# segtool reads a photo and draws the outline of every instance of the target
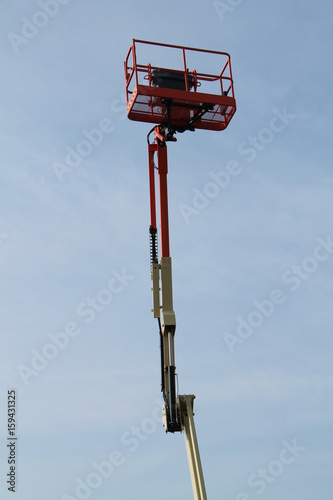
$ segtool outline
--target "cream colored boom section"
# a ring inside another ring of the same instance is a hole
[[[172,286],[172,264],[171,257],[162,257],[160,260],[160,264],[156,263],[151,264],[151,276],[153,284],[152,290],[153,292],[153,307],[152,311],[155,319],[161,317],[162,329],[165,327],[175,327],[176,323],[175,316],[173,309]],[[161,299],[162,305],[160,305],[160,291],[161,293]]]
[[[200,456],[193,416],[193,402],[196,396],[192,395],[179,395],[179,401],[181,413],[182,427],[185,433],[185,439],[189,465],[194,498],[196,500],[207,500],[206,492],[203,474]]]

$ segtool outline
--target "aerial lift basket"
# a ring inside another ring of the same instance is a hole
[[[125,73],[127,108],[128,118],[132,120],[167,125],[171,123],[174,130],[180,132],[187,130],[201,129],[212,130],[225,130],[236,110],[236,106],[229,53],[222,52],[137,40],[133,40],[124,64]],[[163,65],[154,65],[154,54],[159,49],[159,63],[160,59],[162,49],[166,55]]]

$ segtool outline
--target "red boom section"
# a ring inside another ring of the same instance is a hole
[[[157,149],[157,144],[149,144],[148,148],[149,164],[149,178],[150,200],[151,223],[151,228],[157,229],[156,224],[156,206],[155,185],[155,178],[154,171],[155,167],[154,162],[154,154]]]
[[[184,127],[200,108],[204,106],[209,106],[209,110],[195,123],[194,127],[199,129],[216,130],[222,130],[227,127],[236,110],[232,74],[229,53],[191,48],[173,45],[161,44],[137,40],[133,40],[133,44],[129,50],[124,65],[125,73],[127,108],[128,118],[138,121],[154,123],[168,123],[166,100],[172,102],[171,121],[175,127]],[[166,50],[165,65],[161,66],[152,63],[156,46],[159,51]],[[207,73],[207,63],[206,58],[209,62],[208,66],[213,68]]]
[[[154,159],[154,153],[157,153],[158,162],[159,190],[160,217],[161,257],[170,257],[169,240],[168,206],[167,174],[168,173],[167,162],[167,148],[166,143],[162,147],[159,143],[148,144],[149,166],[150,203],[151,219],[151,226],[156,229],[156,207],[155,184],[155,179],[154,172],[155,168]]]

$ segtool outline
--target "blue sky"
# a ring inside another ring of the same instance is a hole
[[[182,435],[166,435],[159,420],[161,402],[158,333],[151,311],[148,226],[149,216],[146,135],[151,126],[129,121],[125,115],[123,61],[133,38],[230,52],[238,111],[225,132],[200,131],[179,135],[177,143],[168,145],[171,255],[173,259],[174,306],[177,320],[176,362],[181,394],[196,394],[195,416],[208,497],[232,500],[314,500],[327,500],[332,489],[332,297],[333,293],[332,162],[332,2],[236,0],[185,2],[56,0],[12,2],[2,6],[1,53],[5,76],[2,80],[0,259],[1,265],[1,498],[11,498],[7,488],[7,389],[17,390],[17,500],[120,499],[193,498],[184,441]],[[101,127],[104,133],[83,157],[72,155],[89,131]],[[63,175],[56,174],[58,164],[68,165]],[[72,163],[65,163],[70,151]]]

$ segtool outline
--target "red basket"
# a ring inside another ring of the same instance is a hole
[[[180,46],[156,43],[138,40],[134,40],[128,52],[124,65],[125,73],[127,108],[128,118],[132,120],[166,125],[168,121],[167,106],[169,106],[173,127],[180,129],[186,126],[200,108],[206,111],[193,123],[193,128],[212,130],[225,130],[236,110],[236,106],[229,53],[191,48]],[[154,57],[162,61],[162,55],[166,56],[164,66],[153,62]],[[207,60],[209,64],[207,73]]]

